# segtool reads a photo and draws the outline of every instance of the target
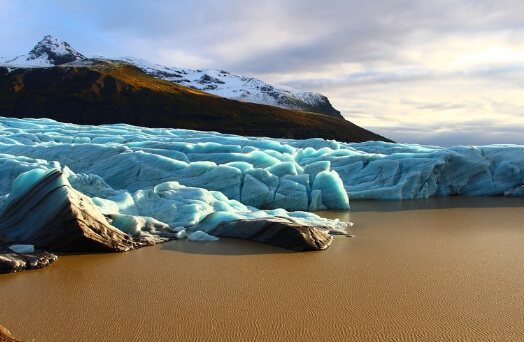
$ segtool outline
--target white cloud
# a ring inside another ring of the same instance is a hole
[[[266,81],[320,92],[328,96],[332,104],[355,123],[397,140],[415,142],[440,141],[448,145],[451,140],[505,142],[509,139],[524,144],[517,132],[523,127],[524,102],[521,98],[524,85],[524,2],[517,0],[449,0],[417,1],[395,0],[378,2],[361,0],[330,0],[320,3],[316,0],[260,1],[255,4],[239,0],[160,1],[145,2],[136,0],[112,1],[53,0],[47,2],[29,1],[2,1],[0,13],[0,54],[10,58],[28,52],[36,42],[48,33],[65,40],[83,54],[115,57],[130,55],[165,65],[198,68],[217,68],[261,78]]]

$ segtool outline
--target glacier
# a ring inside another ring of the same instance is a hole
[[[344,234],[350,223],[321,218],[313,212],[320,210],[349,210],[350,200],[407,200],[440,196],[524,196],[524,146],[505,145],[441,147],[379,142],[345,143],[317,138],[300,140],[248,137],[193,130],[137,127],[125,124],[86,126],[59,122],[48,119],[19,119],[0,117],[0,214],[14,200],[53,170],[60,171],[61,183],[87,197],[112,226],[131,236],[152,237],[166,235],[198,241],[211,240],[217,226],[229,222],[253,222],[259,225],[259,220],[273,219],[316,227],[326,232]],[[231,236],[232,227],[242,227],[234,224],[221,229]]]
[[[106,199],[127,190],[130,195],[139,190],[152,189],[162,183],[176,181],[183,187],[204,189],[249,207],[309,211],[328,209],[349,209],[349,200],[400,200],[459,195],[468,196],[524,196],[524,146],[513,145],[465,146],[443,147],[379,142],[345,143],[317,138],[304,140],[276,139],[239,136],[200,131],[137,127],[124,124],[96,126],[86,126],[62,123],[47,119],[17,119],[0,117],[0,163],[2,167],[0,178],[0,195],[6,195],[17,175],[34,168],[48,169],[53,168],[64,169],[73,187],[91,197]]]
[[[308,175],[294,159],[295,147],[280,141],[177,129],[153,129],[127,125],[85,126],[62,123],[47,119],[17,119],[0,117],[0,234],[13,241],[33,244],[40,249],[71,251],[88,246],[92,250],[110,250],[123,251],[176,238],[186,238],[190,241],[214,241],[214,235],[250,239],[296,250],[315,250],[328,248],[332,241],[330,234],[345,234],[352,223],[325,219],[306,211],[324,209],[349,209],[349,200],[344,190],[340,191],[342,183],[336,172],[316,162]],[[49,234],[56,234],[73,234],[65,240],[74,241],[74,245],[46,239]],[[76,232],[67,232],[67,220],[77,221]],[[234,221],[237,228],[215,229],[221,224]],[[253,231],[245,228],[257,226],[260,233],[253,236]],[[274,239],[285,237],[289,243],[284,245]],[[85,221],[94,223],[91,231]],[[126,239],[122,232],[134,240]]]

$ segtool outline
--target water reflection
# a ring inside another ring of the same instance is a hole
[[[165,251],[174,251],[189,254],[212,255],[220,255],[239,256],[250,255],[273,254],[282,254],[299,253],[297,252],[261,243],[239,239],[229,238],[220,238],[220,240],[211,242],[199,242],[184,240],[176,240],[161,244],[160,248]]]
[[[376,211],[381,212],[402,211],[413,210],[436,209],[465,208],[492,208],[515,207],[524,207],[524,198],[520,198],[500,197],[496,196],[492,197],[475,197],[450,196],[446,197],[435,197],[424,199],[397,201],[374,201],[370,200],[362,201],[351,201],[350,206],[350,212],[359,212]]]

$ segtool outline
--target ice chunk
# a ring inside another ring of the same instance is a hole
[[[29,254],[34,253],[35,250],[34,245],[16,244],[14,245],[9,246],[9,247],[10,250],[16,253],[23,254]]]
[[[175,235],[177,239],[183,239],[187,237],[188,236],[186,230],[182,230],[177,232],[176,233]]]
[[[270,188],[270,187],[250,174],[246,174],[244,178],[244,183],[242,189],[241,200],[244,204],[258,208],[267,208],[271,206],[274,200],[275,194],[275,188]],[[278,184],[278,179],[276,179],[275,186]]]
[[[108,216],[113,226],[128,234],[132,236],[140,236],[141,233],[146,232],[150,234],[164,236],[175,236],[174,230],[171,229],[168,225],[153,218],[135,215],[135,216],[119,214],[113,214]]]
[[[219,240],[219,238],[208,234],[202,231],[198,230],[190,234],[188,238],[189,241],[215,241]]]
[[[330,161],[326,160],[317,161],[310,164],[307,164],[304,168],[304,174],[310,175],[309,176],[309,183],[312,184],[318,173],[325,171],[330,171],[330,165],[331,165]]]
[[[289,179],[283,179],[281,182],[279,187],[276,192],[273,207],[277,207],[286,208],[291,211],[302,210],[308,210],[308,196],[306,188],[304,185]]]
[[[129,236],[109,225],[106,219],[88,197],[71,188],[64,174],[60,170],[52,169],[43,174],[39,172],[25,173],[18,178],[19,182],[24,179],[37,179],[30,188],[26,188],[24,192],[13,198],[9,198],[0,216],[0,234],[8,238],[32,244],[40,248],[58,251],[127,251],[134,248],[135,244]],[[23,187],[17,187],[19,192]]]
[[[327,208],[334,209],[349,209],[349,199],[343,185],[342,181],[339,177],[336,171],[324,171],[319,173],[315,179],[311,190],[319,190],[322,201],[322,205]]]
[[[297,175],[298,173],[296,164],[291,162],[283,162],[267,168],[266,169],[267,171],[280,178],[285,176],[286,175]]]

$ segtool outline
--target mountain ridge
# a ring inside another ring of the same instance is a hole
[[[40,67],[61,65],[63,64],[87,60],[87,57],[86,57],[74,49],[66,42],[55,38],[50,35],[46,35],[41,41],[39,41],[27,55],[21,55],[11,59],[4,58],[3,64],[11,64],[15,66],[35,66]]]
[[[138,67],[151,76],[222,97],[252,103],[264,104],[284,108],[318,113],[343,118],[340,112],[333,107],[326,96],[318,93],[300,90],[289,87],[269,84],[253,77],[240,76],[223,70],[207,69],[190,69],[162,66],[142,59],[131,57],[121,57],[114,60],[128,62]],[[27,55],[21,55],[12,59],[0,58],[0,65],[18,67],[48,67],[69,64],[80,66],[98,60],[113,60],[99,56],[92,58],[88,58],[74,49],[66,42],[55,38],[47,34]]]
[[[58,121],[93,125],[121,123],[150,127],[181,128],[206,131],[213,131],[248,136],[301,139],[314,138],[332,139],[347,142],[358,142],[372,140],[391,141],[386,138],[369,131],[346,120],[322,114],[292,110],[270,106],[231,100],[151,77],[136,66],[123,62],[98,61],[89,65],[75,66],[66,63],[60,66],[41,68],[24,68],[10,69],[0,66],[0,115],[19,118],[50,118]]]
[[[358,142],[372,140],[391,141],[356,125],[338,116],[301,110],[289,109],[271,105],[235,100],[205,92],[196,87],[169,80],[169,73],[179,70],[156,65],[148,73],[146,62],[141,60],[94,58],[88,58],[74,50],[69,44],[46,35],[29,53],[9,60],[0,59],[0,115],[20,118],[29,117],[47,117],[58,121],[92,125],[120,123],[149,127],[179,128],[264,137],[301,139],[314,138],[332,139],[347,142]],[[201,83],[211,87],[223,81],[200,70],[196,70]],[[167,69],[163,77],[155,77],[150,74]],[[213,71],[225,77],[231,75],[224,71]],[[259,87],[272,91],[270,87],[259,83]],[[249,78],[247,83],[255,83],[260,80]],[[188,75],[190,69],[179,71]],[[237,81],[243,81],[241,76],[235,76]]]

